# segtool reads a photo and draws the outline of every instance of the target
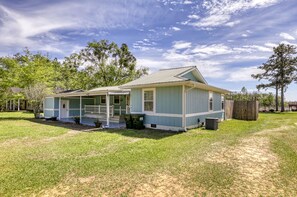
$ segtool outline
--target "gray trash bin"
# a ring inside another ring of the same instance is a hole
[[[205,128],[209,130],[217,130],[218,128],[218,122],[219,122],[218,118],[206,118],[205,121],[206,125],[205,123]]]

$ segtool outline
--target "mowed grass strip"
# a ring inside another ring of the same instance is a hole
[[[29,113],[12,112],[10,113],[0,113],[0,196],[60,194],[75,195],[108,195],[113,196],[128,195],[140,195],[150,191],[152,196],[158,194],[157,192],[172,194],[169,190],[186,195],[205,194],[213,194],[221,190],[228,191],[238,175],[238,169],[234,166],[219,162],[211,163],[205,160],[209,153],[215,149],[230,147],[238,145],[242,139],[249,137],[258,132],[281,127],[284,123],[295,128],[297,120],[297,114],[292,113],[280,114],[261,114],[258,121],[247,121],[231,120],[220,123],[218,131],[211,131],[200,129],[194,129],[184,133],[177,134],[159,131],[145,130],[102,130],[95,132],[82,132],[82,130],[90,128],[68,124],[54,123],[32,119],[33,115]],[[279,178],[288,181],[294,181],[292,174],[296,172],[297,167],[294,163],[295,159],[297,140],[291,140],[287,143],[289,137],[296,134],[296,129],[287,134],[286,132],[280,137],[270,133],[264,134],[273,141],[272,149],[281,159],[280,165],[283,170]]]

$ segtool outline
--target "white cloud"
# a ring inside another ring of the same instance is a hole
[[[182,30],[178,27],[172,27],[171,29],[175,31],[179,31]]]
[[[272,48],[277,46],[277,44],[269,42],[268,42],[264,44],[267,48],[268,47]]]
[[[188,15],[188,18],[193,19],[199,19],[201,17],[195,14],[191,14],[193,15]]]
[[[251,77],[252,74],[258,74],[262,72],[261,70],[256,67],[258,66],[251,66],[253,67],[248,67],[238,68],[234,70],[230,71],[230,73],[228,77],[227,76],[226,81],[238,82],[239,81],[251,81],[256,80]]]
[[[67,52],[71,51],[70,43],[63,43],[55,32],[62,30],[71,33],[72,30],[74,34],[82,36],[106,36],[106,31],[100,32],[100,29],[127,28],[131,28],[142,25],[144,18],[150,18],[145,22],[153,21],[157,16],[161,9],[156,8],[153,16],[147,8],[152,6],[152,2],[142,2],[136,1],[130,2],[94,1],[89,1],[82,4],[77,0],[72,1],[62,1],[40,4],[33,6],[29,3],[19,3],[22,5],[11,8],[0,4],[0,45],[9,49],[14,50],[28,46],[30,48],[38,50],[43,50],[57,52]],[[95,32],[91,32],[88,30],[94,30]]]
[[[177,41],[173,42],[173,49],[177,50],[182,49],[186,49],[191,47],[192,43],[190,42],[180,41]]]
[[[188,0],[186,0],[182,3],[188,5],[190,4],[193,4],[193,2]]]
[[[232,27],[240,23],[240,20],[235,20],[237,21],[233,21],[225,23],[225,26]]]
[[[233,52],[232,49],[227,46],[223,44],[213,44],[211,45],[198,45],[192,50],[192,54],[193,53],[199,56],[203,57],[207,57],[217,55],[221,55],[228,54]]]
[[[250,9],[257,8],[261,8],[270,6],[278,2],[280,0],[204,0],[202,6],[206,13],[206,16],[196,21],[197,22],[187,23],[189,24],[196,27],[204,29],[207,28],[211,28],[221,26],[228,26],[232,27],[240,22],[241,21],[231,21],[232,17],[240,12],[243,12]]]
[[[248,37],[248,35],[244,33],[240,35],[243,37]]]
[[[291,35],[287,33],[282,32],[281,34],[280,32],[280,37],[281,37],[288,40],[295,40],[295,38]]]

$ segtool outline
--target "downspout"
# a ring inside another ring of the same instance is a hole
[[[182,85],[182,126],[185,132],[186,130],[186,108],[185,110],[186,106],[186,98],[185,93],[186,95],[185,89],[185,85]]]
[[[80,119],[80,124],[82,124],[82,96],[80,96],[80,118],[79,121]]]
[[[110,97],[108,91],[106,94],[106,118],[107,122],[106,127],[109,128],[110,120],[110,107],[109,109],[110,105],[110,99],[109,101]]]
[[[59,97],[59,120],[61,120],[61,111],[60,113],[61,109],[61,97]]]
[[[184,98],[183,105],[184,103],[183,110],[183,121],[184,125],[183,125],[184,127],[184,131],[187,131],[186,117],[187,111],[186,109],[187,105],[187,94],[190,90],[194,89],[194,85],[188,89],[187,90],[184,84],[183,87],[183,100]]]

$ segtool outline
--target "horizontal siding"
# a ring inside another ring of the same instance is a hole
[[[132,89],[131,92],[131,112],[142,112],[142,89],[138,88],[136,89]]]
[[[54,109],[54,98],[45,98],[44,103],[44,109]]]
[[[186,114],[197,113],[204,112],[208,112],[209,93],[208,91],[202,90],[195,88],[188,91],[186,97]]]
[[[44,117],[47,118],[54,117],[54,110],[44,110]]]
[[[54,98],[54,107],[55,109],[59,109],[59,98]]]
[[[200,123],[204,122],[205,124],[205,118],[214,118],[223,119],[224,115],[224,112],[218,112],[214,113],[205,115],[200,115],[191,117],[187,117],[186,119],[186,123],[187,127],[194,126],[198,124],[198,119],[200,119]]]
[[[180,117],[171,117],[159,116],[155,116],[145,115],[144,122],[146,124],[153,124],[165,126],[182,127],[182,118]]]
[[[69,108],[72,109],[79,109],[80,107],[80,99],[78,98],[62,98],[62,100],[69,100]],[[87,98],[83,99],[85,98],[82,98],[82,107],[84,107],[84,105],[94,105],[94,99]]]
[[[214,92],[213,95],[213,103],[214,109],[212,110],[217,111],[222,110],[221,98],[221,94],[217,93]]]
[[[156,88],[156,113],[163,113],[178,114],[182,114],[182,86],[174,86],[170,87],[160,87]]]
[[[183,77],[191,80],[192,81],[197,81],[195,82],[199,81],[197,79],[193,74],[193,72],[190,72],[182,76]]]
[[[54,117],[58,117],[59,115],[59,114],[58,110],[44,110],[44,117],[47,118]]]

